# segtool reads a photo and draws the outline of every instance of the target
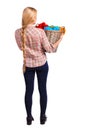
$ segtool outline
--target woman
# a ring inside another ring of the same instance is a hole
[[[49,42],[44,31],[41,29],[37,28],[34,26],[36,22],[37,16],[37,11],[35,8],[31,7],[28,7],[23,10],[22,19],[22,28],[16,30],[15,33],[15,38],[19,48],[23,51],[24,62],[23,69],[25,82],[26,86],[25,99],[25,105],[27,114],[27,118],[26,118],[28,126],[29,125],[30,125],[34,119],[33,120],[32,113],[32,97],[34,86],[34,81],[35,73],[37,74],[38,86],[40,97],[40,124],[45,124],[47,117],[46,117],[47,99],[47,92],[46,87],[48,71],[48,64],[46,54],[45,52],[50,52],[48,53],[55,52],[58,46],[62,39],[63,34],[58,41],[54,44],[49,43]]]

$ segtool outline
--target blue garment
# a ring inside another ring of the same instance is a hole
[[[46,62],[43,66],[37,67],[32,68],[26,67],[26,72],[24,73],[24,77],[26,86],[25,99],[25,105],[28,118],[29,117],[31,116],[32,102],[32,98],[34,87],[34,85],[35,71],[37,75],[38,84],[38,88],[40,96],[40,101],[41,115],[44,115],[46,111],[47,103],[47,92],[46,88],[47,78],[48,72],[49,66],[48,68],[48,63]]]
[[[58,26],[48,26],[44,27],[44,30],[52,30],[59,31],[60,29],[60,27]]]

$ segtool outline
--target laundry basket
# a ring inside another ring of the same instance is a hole
[[[46,35],[50,43],[54,43],[53,44],[59,40],[61,35],[63,34],[61,33],[65,34],[65,27],[60,27],[60,30],[56,31],[57,30],[45,30]]]

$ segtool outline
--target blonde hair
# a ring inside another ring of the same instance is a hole
[[[25,72],[26,68],[26,61],[25,58],[26,60],[25,48],[26,38],[25,31],[26,27],[30,24],[34,24],[35,20],[36,20],[37,10],[35,8],[31,7],[27,7],[23,10],[22,19],[22,29],[21,33],[22,39],[22,47],[23,55],[24,63],[23,68],[23,72]]]
[[[32,23],[35,22],[36,14],[37,14],[37,10],[35,8],[31,7],[27,7],[23,10],[22,19],[22,27],[26,27],[27,25]]]

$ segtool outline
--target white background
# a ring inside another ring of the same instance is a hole
[[[84,5],[84,0],[58,0],[60,1],[52,0],[14,0],[15,1],[7,0],[3,0],[0,4],[0,130],[18,130],[20,129],[25,130],[29,129],[33,130],[37,129],[42,130],[52,129],[61,130],[85,130],[85,27],[84,10],[85,12]],[[21,21],[22,13],[23,9],[28,6],[34,6],[38,11],[38,15],[37,22],[47,22],[45,23],[61,26],[66,26],[66,33],[63,39],[58,48],[57,53],[53,54],[47,54],[49,66],[48,87],[47,86],[48,94],[48,103],[47,112],[48,120],[44,126],[39,125],[39,115],[40,111],[39,102],[39,95],[37,87],[37,80],[35,77],[35,87],[33,97],[33,115],[35,119],[31,127],[26,125],[26,113],[24,103],[24,99],[25,87],[24,80],[22,72],[22,63],[23,59],[22,56],[22,52],[19,50],[15,41],[14,33],[17,28],[21,27]]]

